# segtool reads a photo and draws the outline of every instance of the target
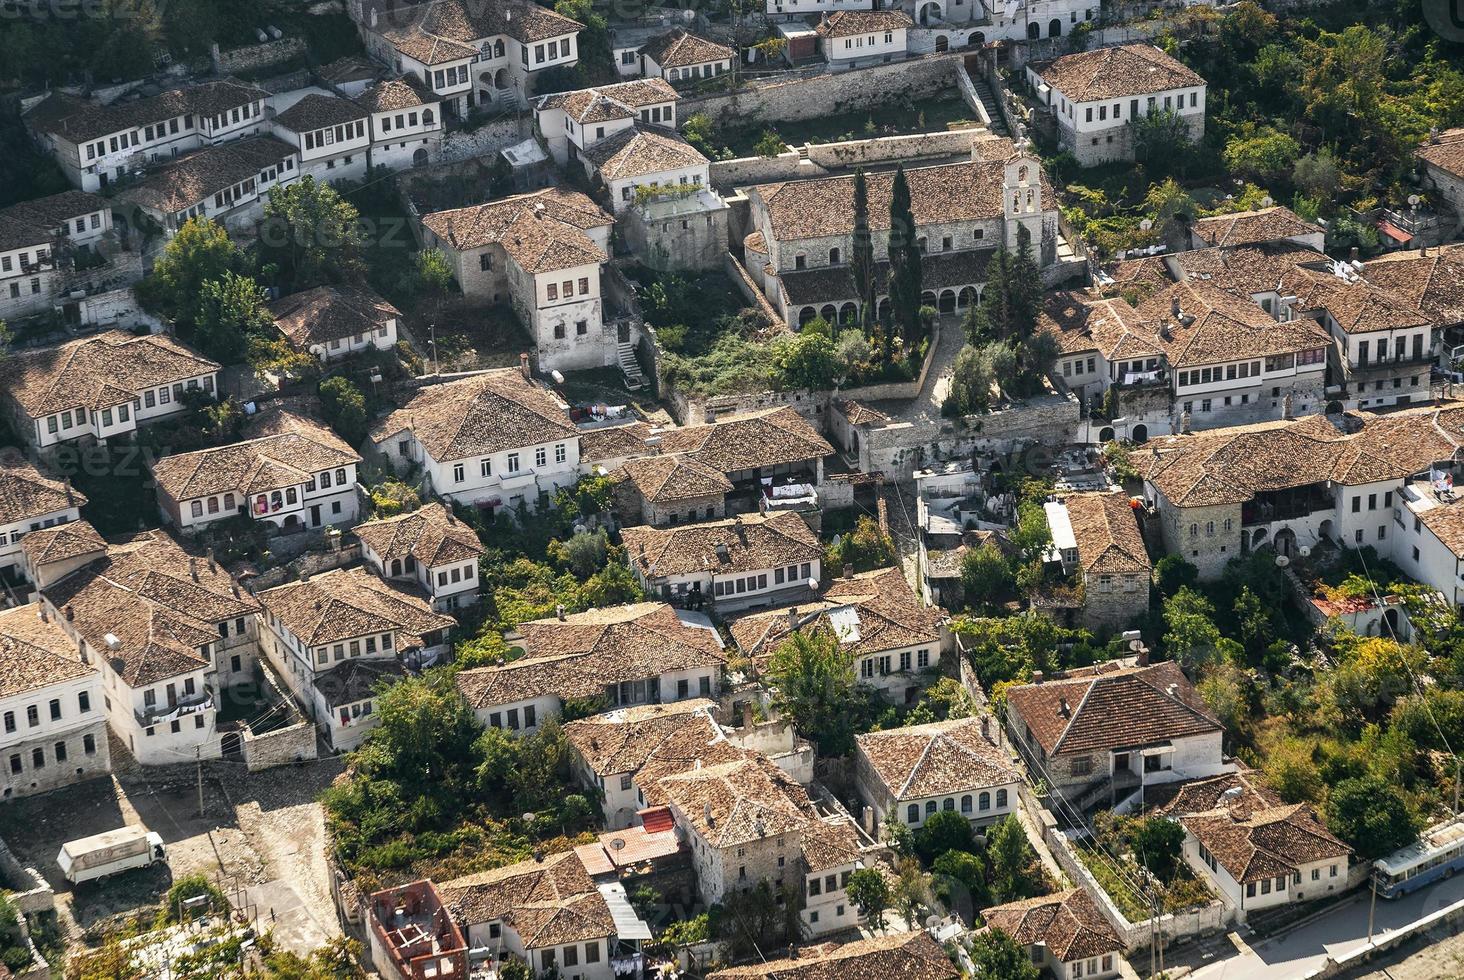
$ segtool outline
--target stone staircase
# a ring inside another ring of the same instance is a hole
[[[618,364],[625,378],[627,390],[637,391],[645,387],[646,380],[636,357],[635,344],[626,342],[617,344]]]
[[[971,78],[974,89],[990,121],[990,132],[1001,137],[1010,135],[996,98],[988,81],[984,78],[972,74]]]

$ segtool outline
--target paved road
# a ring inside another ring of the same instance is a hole
[[[1292,980],[1319,967],[1329,954],[1347,953],[1367,945],[1369,893],[1361,890],[1352,900],[1314,921],[1273,939],[1257,943],[1247,952],[1199,967],[1192,975],[1197,980]],[[1374,929],[1375,938],[1379,938],[1422,917],[1464,900],[1464,875],[1456,877],[1397,900],[1377,899]]]

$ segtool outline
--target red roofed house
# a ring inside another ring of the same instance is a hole
[[[1223,726],[1209,714],[1194,688],[1177,665],[1169,661],[1151,666],[1109,662],[1049,679],[1034,673],[1034,683],[1012,688],[1007,693],[1007,722],[1013,741],[1034,774],[1080,811],[1096,805],[1111,806],[1147,785],[1216,775],[1231,770],[1222,753]]]
[[[1096,979],[1119,975],[1124,942],[1084,889],[1076,888],[1054,894],[986,909],[981,914],[989,927],[1006,932],[1019,944],[1028,947],[1034,964],[1046,965],[1059,980]]]

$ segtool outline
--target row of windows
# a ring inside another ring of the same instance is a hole
[[[811,576],[811,563],[803,563],[799,565],[792,565],[774,569],[774,585],[781,585],[785,583],[806,582]]]
[[[641,186],[647,186],[651,193],[658,193],[661,186],[659,181],[653,181],[647,185],[632,184],[621,188],[622,200],[629,201],[634,191]],[[668,188],[675,186],[685,186],[689,185],[699,187],[702,183],[701,174],[694,174],[690,178],[686,175],[680,175],[677,185],[667,185]],[[834,248],[831,252],[831,264],[837,260],[833,256],[837,255],[838,250]],[[684,229],[690,227],[687,222],[683,220],[682,225]]]
[[[1166,110],[1181,109],[1185,108],[1185,97],[1182,93],[1178,96],[1164,95],[1162,107]],[[1145,111],[1151,114],[1159,108],[1156,96],[1148,96],[1145,101]],[[1106,121],[1109,117],[1109,105],[1096,106],[1097,121]],[[1114,102],[1112,106],[1112,117],[1114,121],[1122,121],[1122,102]],[[1130,99],[1130,118],[1136,118],[1139,114],[1139,99]],[[1085,110],[1085,121],[1090,123],[1095,120],[1095,107],[1089,105]],[[1189,108],[1197,108],[1198,100],[1198,92],[1190,92],[1188,98]],[[1061,105],[1069,119],[1073,117],[1073,106],[1062,99]]]
[[[534,45],[534,60],[536,64],[543,63],[547,59],[551,60],[557,57],[569,57],[570,53],[571,42],[569,37],[565,37],[556,42],[551,40],[547,45],[543,44]],[[527,45],[520,48],[522,64],[529,65]]]
[[[669,75],[669,81],[691,80],[704,77],[709,78],[722,74],[727,68],[727,62],[718,62],[714,64],[696,65],[684,69],[676,68],[670,68]]]
[[[329,343],[329,350],[339,350],[345,345],[365,344],[373,334],[377,337],[385,338],[388,334],[388,327],[381,326],[372,331],[364,332],[348,338],[333,338]]]
[[[560,951],[561,957],[559,964],[567,968],[579,965],[579,949],[576,945],[562,947]],[[541,951],[541,969],[546,972],[553,972],[556,967],[556,950],[552,948]],[[584,963],[598,963],[600,959],[600,949],[598,943],[594,942],[584,943]]]
[[[113,153],[176,135],[183,131],[192,131],[195,127],[194,117],[190,114],[144,127],[140,132],[136,130],[112,136],[107,140],[100,140],[86,145],[86,160],[91,161],[104,154],[109,150]],[[252,102],[210,118],[211,128],[216,129],[260,116],[259,105]]]
[[[474,565],[470,564],[461,568],[455,567],[449,570],[440,570],[437,575],[437,585],[444,586],[450,583],[456,584],[461,581],[474,579],[475,575]]]
[[[532,704],[522,708],[522,726],[520,722],[520,708],[511,708],[504,712],[491,712],[489,716],[488,725],[495,728],[502,728],[506,727],[511,730],[518,730],[522,727],[526,729],[533,729],[536,725],[536,708]],[[504,722],[506,716],[506,726]]]
[[[1367,497],[1367,510],[1374,511],[1378,509],[1378,493],[1370,493]],[[1383,508],[1391,509],[1393,502],[1393,491],[1385,491],[1383,495]],[[1361,510],[1362,496],[1358,495],[1351,500],[1351,511],[1358,514]]]
[[[330,647],[319,647],[315,651],[317,665],[325,666],[332,658],[337,662],[344,660],[348,653],[351,658],[360,657],[363,653],[367,655],[394,650],[393,633],[387,632],[382,634],[335,644]]]
[[[466,64],[433,71],[432,75],[434,88],[439,91],[447,88],[469,83],[469,69]]]
[[[864,47],[867,41],[868,46],[872,47],[876,46],[876,39],[874,35],[853,38],[845,38],[844,43],[844,49],[860,48]],[[885,32],[883,36],[883,44],[893,44],[893,32]]]
[[[741,594],[767,588],[767,573],[753,575],[725,580],[717,579],[714,583],[714,596]]]
[[[810,877],[807,881],[807,896],[814,897],[826,893],[830,894],[839,889],[846,889],[852,872],[844,871],[841,876],[832,874],[821,877],[816,876]]]
[[[353,121],[304,134],[305,149],[312,150],[321,146],[328,146],[354,139],[364,138],[366,134],[366,123],[364,119],[353,120]]]
[[[169,725],[169,731],[173,734],[179,734],[182,729],[182,719],[173,719]],[[206,720],[203,714],[196,714],[194,717],[194,729],[204,729],[206,726]],[[144,731],[145,737],[154,737],[156,733],[156,726],[149,726]]]
[[[575,294],[575,280],[564,280],[562,284],[550,283],[545,287],[548,300],[557,300],[562,292],[563,299],[571,299]],[[578,292],[581,297],[589,294],[589,280],[586,276],[578,279]]]
[[[1376,342],[1376,356],[1375,363],[1383,363],[1389,360],[1389,339],[1380,337]],[[1369,362],[1370,340],[1359,340],[1357,346],[1357,365],[1365,365]],[[1392,360],[1401,361],[1407,356],[1407,337],[1400,337],[1392,350]],[[1424,335],[1420,333],[1412,336],[1413,358],[1423,357],[1423,347]]]
[[[178,688],[175,682],[166,683],[165,692],[167,705],[171,708],[177,706],[179,695]],[[197,692],[196,680],[192,676],[184,679],[182,689],[182,696],[186,698],[194,696]],[[154,688],[144,689],[144,706],[148,709],[156,707],[158,690]]]
[[[511,451],[506,458],[506,472],[510,474],[519,472],[521,468],[521,453]],[[536,468],[542,468],[548,465],[548,447],[536,447],[534,451]],[[554,459],[557,465],[567,461],[567,444],[562,443],[554,445]],[[485,478],[493,476],[493,467],[491,458],[481,458],[480,463],[480,476]],[[455,463],[453,469],[454,482],[461,483],[465,481],[465,463]],[[404,441],[399,444],[399,453],[405,457],[409,454],[409,444]]]
[[[1214,521],[1206,522],[1205,532],[1207,537],[1213,537],[1216,530],[1216,525]],[[1230,533],[1233,527],[1233,520],[1227,517],[1223,522],[1223,532]],[[1199,525],[1193,522],[1190,527],[1190,537],[1195,538],[1199,536]]]
[[[11,282],[9,285],[9,292],[10,298],[15,299],[21,297],[21,285],[17,282]],[[41,292],[41,281],[38,277],[30,281],[29,286],[31,295],[39,295]]]
[[[975,812],[986,812],[993,809],[993,797],[991,791],[982,791],[973,798],[973,794],[966,794],[961,797],[959,803],[959,812],[963,814],[972,814],[974,801]],[[928,819],[939,810],[951,812],[956,810],[956,800],[952,797],[946,797],[937,808],[936,800],[927,800],[924,805],[924,817]],[[907,806],[906,823],[913,825],[921,822],[921,809],[919,804],[912,803]],[[1008,791],[1004,789],[995,790],[994,807],[999,810],[1008,806]]]
[[[44,747],[34,747],[30,754],[30,767],[33,772],[46,768],[47,759]],[[67,761],[69,754],[67,742],[58,740],[52,747],[53,762],[60,764]],[[13,775],[18,775],[25,771],[23,754],[15,753],[9,756],[9,772]],[[96,743],[94,735],[86,734],[83,738],[83,750],[85,755],[90,756],[96,754]]]
[[[860,663],[860,676],[867,679],[873,677],[877,672],[879,676],[887,676],[891,671],[892,659],[890,655],[881,655],[864,659]],[[928,669],[931,664],[931,651],[927,648],[916,651],[913,659],[916,669]],[[912,668],[912,651],[902,651],[899,655],[899,671],[908,673]]]
[[[27,727],[38,727],[41,723],[41,709],[38,703],[26,706],[25,713]],[[61,699],[50,699],[47,708],[47,714],[50,720],[55,721],[62,720],[64,713]],[[19,727],[15,711],[5,711],[3,717],[4,733],[15,733]],[[78,711],[82,714],[88,713],[91,709],[90,694],[84,691],[78,693]]]
[[[38,270],[40,266],[46,263],[50,257],[50,251],[45,247],[38,247],[35,253],[34,262],[32,262],[29,251],[18,252],[18,265],[23,272],[32,272]],[[7,273],[13,272],[15,266],[11,255],[0,256],[0,271]]]
[[[394,118],[395,128],[400,129],[418,126],[418,116],[416,110],[408,113],[398,113]],[[432,109],[424,108],[421,113],[421,123],[425,126],[432,126],[435,122],[435,117]],[[383,116],[380,121],[382,133],[391,131],[393,127],[393,116]]]
[[[564,323],[555,323],[553,330],[553,335],[555,339],[562,340],[566,338],[567,328]],[[588,320],[577,320],[575,323],[576,336],[585,336],[588,332]]]
[[[797,271],[807,267],[807,252],[799,251],[794,254],[794,267]],[[833,265],[841,264],[841,251],[837,246],[828,250],[828,264]],[[944,235],[941,242],[941,252],[948,252],[954,250],[954,235]],[[929,245],[927,236],[922,235],[917,238],[916,243],[918,248],[922,253],[929,254]],[[977,228],[972,231],[972,241],[977,242],[984,241],[985,229]]]

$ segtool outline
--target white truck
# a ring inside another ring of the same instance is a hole
[[[127,826],[65,843],[56,858],[66,880],[74,885],[112,875],[123,871],[145,867],[166,860],[166,851],[161,836],[142,826]]]

